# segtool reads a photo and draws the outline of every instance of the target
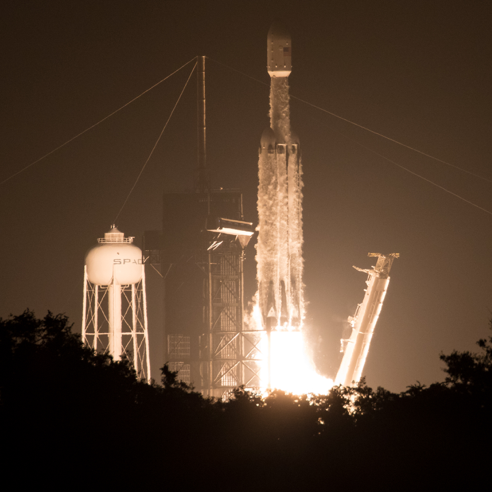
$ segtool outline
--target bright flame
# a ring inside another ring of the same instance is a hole
[[[308,354],[306,335],[302,328],[305,317],[302,246],[303,242],[302,217],[302,166],[299,142],[290,129],[289,84],[286,76],[273,76],[271,80],[270,99],[270,127],[262,135],[258,166],[259,172],[258,201],[259,232],[256,250],[258,288],[255,305],[252,315],[256,330],[262,331],[259,347],[261,353],[260,368],[260,383],[262,390],[277,389],[296,394],[327,393],[333,385],[332,381],[318,374]]]
[[[297,394],[313,393],[318,394],[326,394],[333,385],[333,381],[322,376],[317,373],[312,362],[307,353],[306,342],[304,338],[304,334],[300,331],[273,331],[270,336],[271,342],[270,358],[271,378],[271,389],[280,389],[290,393]]]
[[[307,340],[303,332],[285,329],[278,329],[271,332],[269,338],[267,332],[263,331],[259,346],[262,356],[260,375],[262,393],[266,392],[270,383],[270,390],[278,389],[298,395],[310,393],[317,394],[327,394],[334,384],[333,380],[324,377],[318,374],[312,361],[308,354]],[[253,312],[253,319],[261,326],[259,322],[261,318],[259,306],[255,305]],[[269,339],[271,345],[269,349]]]

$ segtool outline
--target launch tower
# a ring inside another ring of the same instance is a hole
[[[354,383],[357,384],[360,380],[370,344],[389,284],[390,279],[389,275],[394,259],[399,257],[398,253],[384,255],[377,253],[369,253],[368,257],[378,257],[377,264],[370,269],[362,269],[354,266],[355,269],[368,274],[363,302],[357,306],[354,316],[348,319],[353,330],[349,338],[341,340],[341,351],[344,353],[340,367],[334,384],[348,386]]]
[[[244,250],[253,234],[252,223],[244,221],[242,193],[236,189],[212,189],[207,165],[206,139],[205,57],[199,57],[197,93],[198,108],[198,163],[193,189],[188,191],[165,193],[163,199],[163,231],[160,244],[151,247],[153,233],[146,232],[146,255],[154,259],[153,267],[158,269],[162,276],[164,304],[164,348],[165,360],[184,382],[191,383],[206,396],[221,397],[240,385],[259,387],[259,368],[256,360],[259,335],[245,331],[243,324],[244,298],[243,264],[245,256]]]

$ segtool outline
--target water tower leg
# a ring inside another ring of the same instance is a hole
[[[148,321],[147,312],[146,289],[145,269],[145,265],[142,265],[142,279],[141,283],[142,289],[142,296],[143,306],[142,306],[144,321],[144,329],[145,347],[145,351],[146,377],[148,382],[150,382],[151,378],[150,358],[149,347]],[[142,360],[142,364],[144,363]]]
[[[138,302],[136,294],[136,284],[131,284],[131,294],[132,304],[131,308],[132,314],[132,331],[133,353],[133,359],[134,369],[139,377],[142,370],[141,358],[138,350],[138,339],[137,341],[138,333],[137,314],[138,306]]]
[[[88,267],[84,266],[84,276],[83,297],[83,303],[82,324],[82,339],[83,343],[87,343],[86,336],[86,330],[87,308],[87,268]]]
[[[117,284],[113,282],[108,288],[108,300],[109,322],[109,349],[115,361],[121,360],[122,348],[122,325],[121,321],[122,317],[121,308],[121,285]]]
[[[94,317],[93,322],[94,328],[94,332],[93,347],[96,352],[99,339],[99,334],[98,315],[100,307],[99,296],[99,287],[100,286],[96,285],[93,287],[94,291],[94,297],[93,301]]]

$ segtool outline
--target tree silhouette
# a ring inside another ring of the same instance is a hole
[[[491,460],[492,337],[478,342],[480,353],[458,352],[440,356],[445,365],[446,380],[427,386],[417,383],[398,394],[379,388],[372,390],[363,380],[355,387],[336,386],[326,395],[292,395],[277,390],[264,397],[241,388],[236,388],[228,402],[204,398],[164,365],[161,384],[140,382],[128,360],[115,361],[107,354],[97,353],[83,345],[79,336],[72,333],[67,317],[50,313],[40,320],[29,310],[20,315],[0,320],[0,439],[8,454],[4,461],[5,477],[11,473],[16,481],[38,486],[43,481],[65,488],[76,478],[78,485],[95,488],[94,470],[104,471],[96,487],[170,486],[180,476],[180,484],[198,486],[217,482],[219,489],[252,490],[305,490],[310,488],[339,489],[362,487],[366,490],[449,488],[464,484],[468,489],[481,479]]]

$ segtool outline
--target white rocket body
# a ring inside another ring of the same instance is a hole
[[[259,233],[257,247],[259,302],[263,325],[267,330],[284,328],[297,329],[301,327],[304,314],[302,272],[303,268],[302,251],[302,173],[299,141],[290,128],[289,92],[288,77],[291,71],[291,39],[285,28],[278,24],[273,24],[268,34],[267,43],[267,66],[271,79],[270,104],[270,128],[265,129],[262,135],[259,153],[259,186],[258,195]]]
[[[285,27],[278,23],[274,23],[270,28],[267,39],[267,66],[268,72],[271,77],[288,77],[292,69],[292,65],[291,38]]]

